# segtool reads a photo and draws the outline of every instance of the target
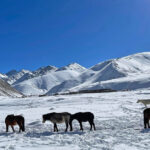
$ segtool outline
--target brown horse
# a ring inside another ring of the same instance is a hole
[[[150,108],[148,108],[143,111],[144,119],[144,128],[147,128],[147,125],[149,129],[150,127],[149,123],[150,117]]]
[[[25,127],[24,123],[25,125],[24,117],[20,115],[16,116],[12,115],[8,115],[5,120],[6,127],[6,131],[7,133],[10,125],[14,133],[15,131],[13,126],[16,125],[20,126],[19,127],[19,132],[23,131],[21,132],[25,131]]]

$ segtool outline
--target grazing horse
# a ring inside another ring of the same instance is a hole
[[[54,113],[50,113],[43,115],[43,123],[46,123],[44,122],[48,120],[51,121],[54,125],[54,132],[57,131],[58,132],[57,124],[55,123],[64,123],[65,121],[66,127],[65,132],[67,132],[68,128],[71,115],[70,113],[66,112],[61,113],[57,113],[53,112]]]
[[[147,125],[149,129],[150,127],[149,123],[150,117],[150,108],[148,108],[143,111],[144,119],[144,128],[147,128]]]
[[[143,100],[138,100],[137,103],[141,103],[145,105],[146,109],[147,107],[147,105],[150,104],[150,99],[141,99]]]
[[[94,122],[94,114],[90,112],[78,112],[80,113],[76,113],[72,115],[71,114],[70,125],[70,130],[72,131],[73,130],[72,125],[72,121],[75,119],[79,122],[80,126],[80,130],[82,130],[83,132],[82,122],[87,122],[88,121],[91,127],[90,126],[90,130],[92,130],[92,125],[95,131],[96,130]]]
[[[21,132],[25,131],[25,124],[24,117],[20,115],[16,116],[12,115],[8,115],[5,120],[6,127],[6,131],[7,133],[10,125],[14,133],[15,131],[13,126],[15,125],[18,125],[19,127],[19,132],[23,131]]]

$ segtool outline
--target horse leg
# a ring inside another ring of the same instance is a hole
[[[95,123],[93,121],[92,125],[93,123],[94,130],[96,130]]]
[[[9,126],[10,125],[6,124],[6,132],[8,132]]]
[[[70,129],[70,131],[73,131],[72,125],[72,121],[69,121]]]
[[[22,127],[21,123],[18,123],[19,129],[19,134],[21,132],[22,128]]]
[[[92,129],[92,121],[89,121],[90,127],[90,132]]]
[[[144,118],[144,128],[146,129],[148,121],[148,119],[146,118]]]
[[[13,131],[14,133],[15,131],[13,125],[11,125],[11,127]]]
[[[23,133],[25,131],[24,124],[21,123],[21,129]]]
[[[21,131],[22,127],[19,125],[19,134]]]
[[[56,130],[55,131],[56,128],[56,123],[54,123],[54,133]]]
[[[56,130],[58,133],[57,123],[56,125]]]
[[[65,122],[66,126],[65,132],[67,132],[68,128],[68,122],[67,121]]]
[[[83,122],[79,121],[80,126],[80,130],[84,131],[83,130],[82,123]]]

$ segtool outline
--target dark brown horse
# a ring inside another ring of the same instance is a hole
[[[54,125],[54,132],[57,131],[58,133],[57,123],[64,123],[65,121],[66,127],[65,132],[67,132],[70,120],[70,118],[71,114],[67,112],[59,113],[52,112],[54,113],[50,113],[43,115],[43,122],[44,124],[46,120],[47,122],[47,120],[52,122]]]
[[[90,128],[91,131],[93,126],[94,130],[96,130],[94,122],[94,114],[90,112],[80,112],[72,115],[71,114],[70,125],[71,130],[70,128],[71,132],[73,130],[72,126],[72,122],[75,118],[79,123],[80,125],[80,130],[82,130],[83,132],[82,122],[87,122],[88,121],[91,127]]]
[[[148,108],[143,111],[144,119],[144,128],[148,128],[146,127],[150,128],[149,122],[150,118],[150,108]]]
[[[20,115],[16,116],[12,115],[8,115],[5,120],[6,127],[6,131],[7,133],[10,125],[13,131],[14,132],[15,132],[14,127],[12,126],[17,125],[19,126],[19,132],[24,131],[25,131],[25,124],[24,117]]]

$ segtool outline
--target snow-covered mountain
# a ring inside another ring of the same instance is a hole
[[[31,73],[29,70],[23,70],[25,69],[22,70],[17,72],[16,70],[13,70],[5,74],[7,75],[7,77],[3,79],[6,81],[10,84],[13,84],[14,83],[26,74]]]
[[[27,95],[38,95],[47,93],[48,96],[54,93],[63,92],[85,90],[102,89],[107,88],[117,90],[127,90],[125,89],[132,90],[142,88],[150,88],[150,52],[144,52],[120,58],[108,60],[97,64],[88,69],[85,68],[77,63],[73,63],[63,67],[59,68],[53,67],[55,66],[50,66],[42,67],[34,71],[24,70],[19,71],[13,70],[9,72],[5,75],[2,74],[0,77],[9,83],[18,90],[23,93]]]
[[[74,79],[64,82],[59,85],[56,86],[49,90],[47,94],[50,95],[53,93],[61,92],[74,91],[85,90],[104,89],[125,90],[132,90],[142,88],[149,88],[150,86],[150,52],[144,52],[146,53],[141,53],[132,55],[125,57],[122,58],[109,60],[98,64],[94,66],[80,74],[78,78],[74,80]]]
[[[45,75],[47,73],[56,71],[58,68],[54,66],[45,66],[47,67],[42,67],[38,69],[35,71],[33,71],[33,74],[36,76]]]
[[[142,88],[149,88],[150,86],[150,52],[143,52],[145,53],[140,53],[121,58],[117,59],[115,59],[100,63],[90,68],[92,70],[95,72],[87,81],[82,83],[77,86],[69,90],[74,91],[89,89],[97,89],[108,88],[118,90],[132,90]]]
[[[7,78],[2,78],[9,83],[15,88],[26,95],[37,95],[44,94],[52,88],[61,83],[69,80],[76,79],[82,72],[86,70],[86,68],[85,68],[80,65],[76,63],[75,63],[59,68],[53,67],[55,66],[50,66],[42,67],[34,71],[23,70],[16,72],[18,71],[11,71],[6,74]]]
[[[68,70],[64,70],[60,72],[55,71],[57,72],[55,72],[49,73],[45,75],[41,76],[40,76],[26,80],[17,84],[12,85],[18,90],[27,95],[35,95],[39,94],[38,95],[46,93],[46,92],[55,86],[67,80],[69,80],[77,78],[79,75],[79,73],[75,71]]]

